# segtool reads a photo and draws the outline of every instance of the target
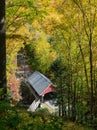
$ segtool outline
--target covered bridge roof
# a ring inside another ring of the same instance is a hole
[[[51,91],[52,91],[53,88],[52,83],[49,79],[39,72],[37,71],[36,70],[33,74],[28,77],[28,81],[29,83],[32,87],[37,93],[39,96]]]

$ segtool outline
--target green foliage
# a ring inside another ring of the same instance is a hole
[[[22,97],[21,102],[24,102],[24,104],[31,104],[33,102],[34,98],[34,96],[33,96],[28,88],[25,83],[21,82],[20,88],[20,92]]]
[[[72,123],[72,126],[68,124],[71,124],[67,122],[65,122],[65,120],[60,117],[49,114],[47,110],[42,109],[33,113],[29,112],[26,111],[22,109],[21,111],[18,106],[18,108],[16,107],[11,107],[9,103],[7,102],[0,102],[0,116],[1,114],[0,121],[0,129],[2,128],[4,130],[14,130],[12,129],[17,130],[17,129],[20,130],[39,130],[37,129],[42,130],[56,130],[56,127],[59,130],[65,130],[69,129],[67,130],[74,128],[76,130],[78,129],[76,128],[82,128],[81,130],[88,130],[86,129],[85,129],[79,126],[79,127],[76,125]]]
[[[9,102],[4,101],[0,101],[0,114],[3,114],[4,111],[6,114],[7,110],[9,110],[11,108]]]
[[[66,69],[66,68],[63,62],[64,62],[60,56],[52,63],[51,67],[51,71],[55,73],[55,76],[59,77],[64,74],[64,73]]]
[[[0,96],[2,95],[3,92],[3,88],[0,88]],[[0,98],[1,98],[1,97]]]
[[[49,109],[43,108],[45,109],[41,108],[37,110],[37,113],[40,114],[50,114],[48,110]]]
[[[38,3],[37,1],[29,0],[25,1],[19,0],[20,1],[14,0],[10,0],[6,1],[6,32],[6,39],[7,37],[6,46],[7,68],[7,77],[9,78],[10,73],[11,69],[15,66],[15,63],[12,63],[13,59],[16,59],[17,54],[21,47],[24,47],[23,43],[25,42],[32,41],[32,32],[30,28],[34,28],[32,27],[32,23],[36,20],[37,21],[41,18],[42,18],[45,13],[46,13],[44,8],[39,7]],[[16,69],[15,67],[14,70]]]
[[[49,77],[53,79],[54,83],[58,86],[60,102],[64,105],[67,103],[73,106],[72,110],[69,112],[74,113],[71,115],[75,115],[75,119],[79,122],[84,123],[84,120],[90,123],[90,111],[92,104],[95,109],[97,105],[96,98],[97,92],[96,88],[97,88],[96,78],[97,80],[97,52],[96,54],[97,42],[96,36],[97,28],[97,2],[94,0],[89,1],[77,0],[64,1],[62,0],[55,1],[47,0],[39,0],[41,1],[33,0],[25,0],[27,1],[19,0],[21,1],[14,0],[10,1],[10,0],[6,2],[7,4],[6,14],[7,18],[6,22],[7,26],[7,58],[8,56],[7,63],[7,71],[10,68],[14,68],[12,62],[13,59],[16,55],[18,51],[21,47],[24,47],[22,43],[25,41],[28,45],[25,47],[28,57],[28,63],[32,66],[33,70],[38,70],[44,73],[48,72]],[[18,126],[18,129],[27,129],[27,124],[30,130],[32,126],[34,130],[39,128],[42,129],[54,129],[56,125],[58,129],[61,129],[60,125],[56,122],[56,124],[54,123],[55,119],[50,120],[48,124],[46,124],[43,122],[47,122],[47,120],[40,116],[39,121],[42,123],[37,125],[38,117],[33,118],[26,114],[24,116],[23,113],[21,115],[28,118],[28,120],[34,119],[32,120],[34,121],[28,124],[28,122],[23,126]],[[93,110],[94,118],[93,120],[95,125],[97,114],[97,109]],[[88,120],[89,121],[85,120],[85,116],[89,110]],[[79,129],[73,125],[73,126],[69,129]],[[92,53],[92,61],[89,60]],[[14,124],[18,125],[18,121]],[[91,105],[90,102],[91,98],[92,100]],[[46,112],[41,110],[44,114]],[[93,80],[92,85],[90,84]],[[91,64],[92,70],[90,67]],[[69,117],[69,113],[67,116]],[[25,122],[26,120],[22,120]],[[82,103],[85,102],[86,104]]]
[[[29,60],[31,65],[32,65],[32,68],[36,68],[34,69],[39,70],[44,73],[45,72],[47,71],[53,62],[56,58],[56,53],[51,46],[47,41],[46,35],[43,33],[38,32],[40,33],[36,35],[39,35],[37,36],[37,40],[34,42],[30,44],[26,47],[27,54],[31,59]]]

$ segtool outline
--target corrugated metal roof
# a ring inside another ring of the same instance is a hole
[[[41,95],[44,90],[49,86],[52,84],[50,80],[42,74],[40,72],[36,71],[34,73],[28,77],[28,81],[30,84],[38,94],[39,95]]]

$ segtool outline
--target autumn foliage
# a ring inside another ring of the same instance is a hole
[[[21,99],[20,92],[19,93],[20,89],[19,91],[20,85],[20,81],[16,79],[16,77],[14,73],[10,75],[9,80],[9,87],[11,96],[14,100],[19,101]]]

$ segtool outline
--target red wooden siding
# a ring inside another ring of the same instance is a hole
[[[41,95],[45,95],[45,94],[53,91],[54,89],[55,88],[51,85],[47,87],[41,94]]]

